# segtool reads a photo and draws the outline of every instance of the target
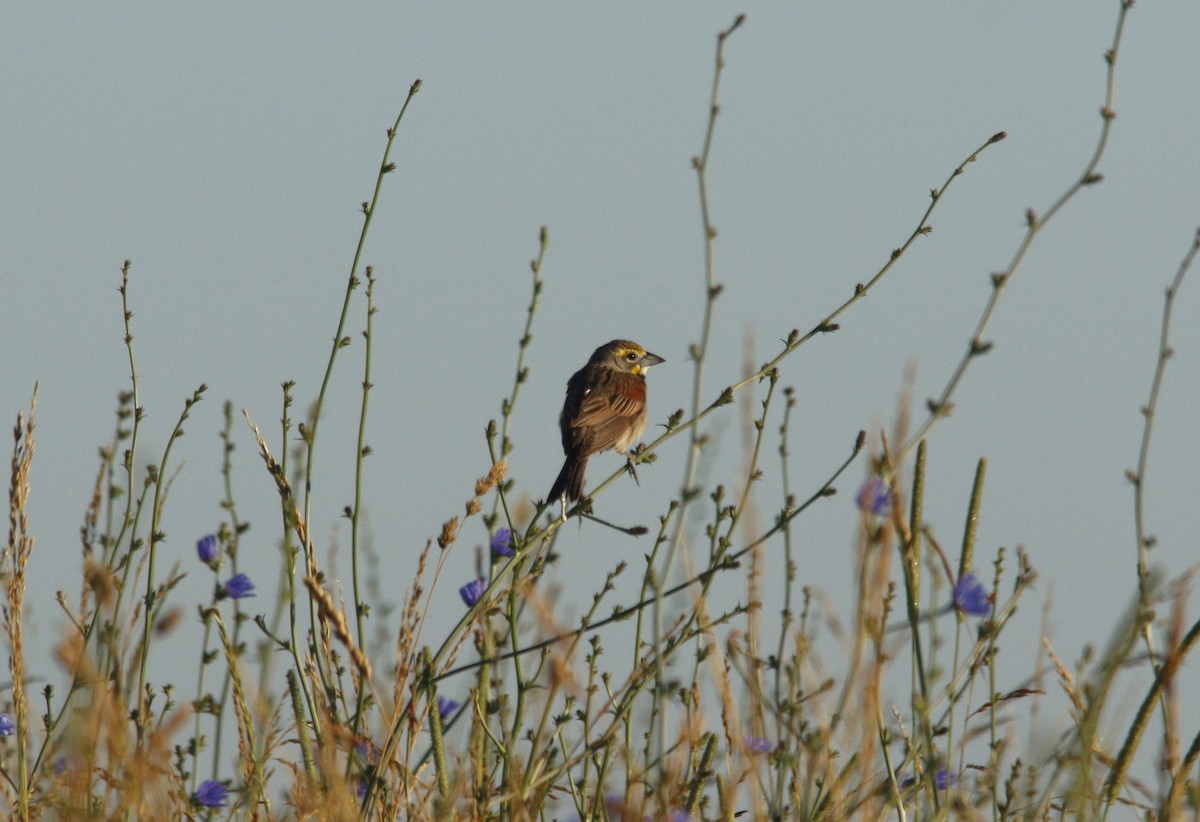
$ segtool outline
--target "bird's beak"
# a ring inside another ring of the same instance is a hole
[[[647,352],[642,359],[640,364],[643,368],[647,368],[651,366],[665,362],[665,360],[657,355]]]

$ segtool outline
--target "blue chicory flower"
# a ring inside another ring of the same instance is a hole
[[[768,739],[751,736],[747,736],[744,740],[747,752],[753,754],[760,754],[769,753],[773,747],[772,743]]]
[[[978,580],[973,573],[966,573],[961,575],[953,590],[954,607],[968,615],[985,617],[991,615],[992,607],[989,595],[983,583]]]
[[[958,779],[957,774],[949,771],[944,767],[938,769],[935,774],[935,783],[938,790],[944,790],[957,784]],[[903,779],[900,784],[902,788],[907,788],[912,786],[915,781],[914,777],[910,776]]]
[[[215,808],[223,807],[229,790],[220,782],[213,780],[206,780],[200,784],[192,798],[195,803],[204,807]]]
[[[237,599],[253,596],[255,587],[253,583],[245,573],[238,573],[228,580],[223,587],[225,592],[230,598]]]
[[[514,555],[514,548],[513,535],[511,530],[506,528],[502,528],[497,530],[490,542],[490,549],[496,556],[511,557]]]
[[[217,556],[218,548],[217,536],[209,534],[197,541],[196,546],[198,556],[201,562],[211,565]]]
[[[943,768],[937,771],[935,777],[936,784],[939,790],[944,790],[948,787],[954,786],[958,780],[957,774],[948,771]]]
[[[887,483],[879,476],[873,475],[867,479],[859,489],[855,497],[856,505],[864,512],[874,516],[887,516],[891,509],[891,490]]]
[[[16,729],[15,723],[7,713],[0,713],[0,737],[6,737],[11,736],[15,733]]]
[[[357,755],[368,762],[373,763],[378,762],[382,752],[380,748],[376,745],[368,737],[361,737],[355,748]]]
[[[487,587],[487,581],[482,578],[478,578],[469,582],[460,588],[459,592],[462,599],[467,606],[473,606],[479,601]]]
[[[442,720],[446,719],[459,707],[460,703],[454,700],[441,696],[437,696],[437,710],[439,715]]]

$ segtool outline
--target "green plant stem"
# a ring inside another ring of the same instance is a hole
[[[319,748],[323,743],[323,734],[318,710],[308,682],[302,657],[298,631],[297,608],[296,561],[299,551],[291,542],[295,519],[295,502],[290,492],[281,496],[281,518],[283,529],[283,544],[282,549],[286,567],[289,639],[288,648],[292,658],[292,663],[307,710],[312,733]],[[292,392],[294,382],[288,381],[282,384],[282,405],[280,421],[281,433],[281,442],[287,443],[292,426],[290,410],[293,401]],[[286,478],[287,450],[285,446],[281,455],[276,480]]]
[[[211,621],[202,615],[204,626],[201,649],[202,650],[196,689],[196,706],[193,711],[193,737],[191,789],[194,793],[198,785],[199,767],[199,758],[201,742],[201,718],[204,712],[200,709],[204,696],[204,686],[205,672],[214,653],[209,651],[209,643],[211,636]],[[221,723],[220,716],[216,713],[216,723],[219,728]],[[214,758],[214,775],[217,762]]]
[[[500,459],[506,459],[514,448],[509,435],[511,420],[515,409],[521,386],[527,381],[529,372],[525,362],[528,349],[533,339],[532,330],[534,318],[539,305],[539,299],[544,286],[540,276],[545,253],[548,246],[548,229],[544,225],[539,231],[539,248],[537,257],[530,262],[531,280],[531,292],[524,327],[518,346],[518,354],[513,384],[509,397],[501,402]],[[493,506],[488,524],[490,530],[497,514],[501,498],[499,492],[493,501]],[[507,508],[505,512],[509,528],[516,532]],[[493,453],[493,463],[497,459]]]
[[[365,439],[369,394],[373,385],[371,381],[371,361],[373,334],[373,318],[376,311],[373,300],[375,280],[373,267],[367,265],[366,318],[362,390],[355,459],[354,501],[351,511],[351,551],[353,599],[355,616],[356,640],[360,648],[365,648],[366,643],[364,624],[368,606],[361,596],[359,562],[360,548],[359,543],[363,485],[363,464],[370,451]],[[370,690],[370,683],[362,681],[360,676],[356,697],[356,705],[352,721],[352,733],[357,736],[362,726],[363,715]]]
[[[745,16],[740,14],[730,27],[718,34],[708,118],[702,150],[692,161],[697,177],[704,247],[705,301],[700,340],[689,349],[694,365],[691,407],[692,418],[697,419],[702,401],[706,360],[716,299],[722,290],[715,284],[713,249],[716,231],[712,224],[708,196],[707,171],[717,117],[719,112],[718,97],[721,76],[724,65],[723,50],[726,39],[744,22]],[[706,439],[697,425],[690,430],[688,454],[680,495],[680,515],[676,520],[675,532],[669,542],[662,568],[654,570],[655,590],[660,596],[653,612],[655,642],[662,638],[663,614],[661,602],[661,587],[670,577],[671,568],[687,522],[686,511],[696,492],[694,488],[700,453]],[[665,761],[666,711],[660,709],[655,727],[659,761]],[[662,669],[655,671],[655,700],[661,699],[664,685]]]
[[[989,146],[1005,138],[1002,132],[993,136],[971,153],[950,175],[940,189],[933,190],[930,204],[903,245],[891,252],[888,261],[865,283],[856,285],[853,295],[828,314],[809,331],[803,334],[794,328],[783,342],[782,350],[758,370],[722,390],[718,397],[697,414],[682,422],[672,425],[633,457],[634,463],[642,463],[653,457],[655,450],[678,435],[691,431],[701,422],[720,408],[732,402],[734,394],[759,380],[778,366],[793,353],[816,336],[836,331],[841,327],[833,321],[870,292],[894,266],[916,239],[931,232],[929,220],[936,206],[942,202],[953,181]],[[626,468],[621,467],[593,489],[589,496],[593,498],[626,474]],[[540,538],[545,532],[536,532],[532,526],[526,535],[526,539]],[[546,531],[556,530],[563,522],[557,519],[546,526]],[[580,507],[576,506],[567,517],[577,515]]]
[[[297,672],[292,669],[288,669],[285,674],[292,711],[295,723],[298,742],[300,746],[305,773],[311,783],[315,785],[317,777],[312,744],[308,730],[308,726],[297,682],[298,678]]]
[[[395,168],[388,158],[401,121],[411,101],[422,85],[418,79],[410,87],[408,94],[392,127],[388,129],[386,144],[371,200],[363,205],[364,220],[350,269],[343,303],[327,364],[316,401],[313,406],[307,430],[302,432],[307,449],[304,474],[304,493],[303,514],[305,522],[311,521],[313,467],[315,463],[317,435],[322,411],[337,355],[340,349],[349,344],[349,339],[344,335],[352,294],[359,283],[357,272],[366,239],[380,196],[384,177]],[[309,597],[310,620],[313,627],[310,646],[316,668],[326,691],[326,697],[331,711],[337,711],[333,697],[334,689],[329,666],[317,637],[318,615],[315,602]],[[315,567],[314,547],[309,540],[302,547],[309,567]]]
[[[121,268],[122,282],[119,291],[121,295],[123,319],[125,333],[123,338],[128,358],[132,398],[133,418],[130,437],[130,445],[126,452],[123,460],[126,474],[126,504],[120,531],[113,541],[113,555],[108,564],[114,561],[120,543],[125,535],[129,533],[129,546],[127,550],[127,562],[132,564],[132,557],[135,550],[136,532],[136,525],[132,516],[133,510],[135,480],[134,475],[140,426],[144,413],[140,403],[140,390],[133,345],[133,338],[130,321],[133,315],[128,302],[128,281],[131,262],[127,259]],[[125,591],[124,578],[119,589],[119,595]],[[118,607],[114,609],[114,623],[119,609],[119,599]],[[128,564],[125,570],[127,579]]]
[[[792,710],[790,704],[786,714],[783,703],[784,652],[793,617],[792,610],[792,589],[796,576],[796,566],[793,554],[791,522],[782,531],[785,566],[783,589],[784,604],[781,614],[781,624],[774,662],[773,702],[776,718],[776,739],[781,743],[785,738],[784,731],[785,723],[791,719]],[[783,512],[788,512],[794,503],[790,488],[788,436],[791,415],[796,403],[792,385],[784,388],[785,402],[782,421],[779,430],[780,438],[779,453],[780,457],[783,503]],[[784,804],[784,792],[787,769],[786,757],[781,755],[776,758],[775,777],[769,808],[772,818],[781,818]]]
[[[673,516],[681,509],[682,505],[678,500],[671,500],[667,513],[660,517],[660,526],[653,548],[647,557],[639,597],[639,602],[652,603],[660,601],[662,593],[662,586],[656,572],[657,562],[660,550],[668,540],[667,530]],[[636,669],[641,659],[644,633],[647,619],[643,608],[638,608],[634,634],[631,669]],[[624,744],[626,750],[633,750],[634,742],[633,738],[634,730],[632,723],[626,723]],[[649,759],[650,754],[649,750],[653,737],[647,733],[645,740],[644,759]],[[650,721],[653,725],[659,706],[657,700],[652,703]],[[633,774],[627,773],[626,793],[630,793],[632,786],[627,782]]]
[[[591,751],[606,750],[606,763],[611,761],[610,742],[619,729],[623,728],[637,699],[648,685],[653,682],[649,672],[658,661],[655,657],[660,653],[669,657],[676,650],[690,642],[697,634],[709,632],[718,627],[745,613],[745,607],[738,607],[709,622],[697,626],[685,633],[672,632],[665,647],[654,649],[638,666],[628,680],[619,700],[611,690],[607,692],[610,707],[606,711],[610,724],[586,751],[577,743],[578,752],[565,758],[555,770],[546,772],[535,781],[534,787],[555,782],[566,774],[568,770],[576,766],[581,757],[586,755]],[[654,763],[650,763],[650,768],[654,768]]]
[[[768,385],[766,397],[762,401],[762,413],[755,423],[756,434],[745,484],[740,498],[728,516],[729,521],[723,536],[718,531],[722,514],[718,502],[717,520],[712,529],[714,543],[710,556],[709,567],[719,566],[732,544],[734,533],[748,504],[752,485],[759,473],[758,466],[762,445],[766,430],[766,423],[778,378],[778,371],[774,370],[767,375]],[[706,657],[699,646],[702,639],[698,637],[698,644],[696,657],[693,663],[692,681],[698,681],[701,673],[701,666]],[[696,599],[696,603],[688,619],[702,620],[705,600],[703,595]],[[707,584],[703,587],[707,594]],[[689,625],[685,621],[685,629]]]
[[[241,533],[245,530],[237,515],[232,486],[232,468],[231,455],[234,448],[231,436],[233,422],[232,403],[227,401],[224,405],[224,427],[222,432],[223,448],[223,461],[222,472],[225,498],[221,506],[229,512],[231,533],[227,546],[222,547],[230,559],[230,570],[235,575],[238,571],[238,551]],[[220,754],[222,746],[224,724],[222,720],[230,693],[232,673],[226,669],[222,682],[220,695],[215,707],[217,720],[214,731],[213,760],[212,772],[215,777],[220,771]],[[242,624],[245,618],[239,600],[233,600],[234,616],[232,643],[235,649],[239,647]],[[208,626],[206,622],[205,645],[207,650]]]
[[[775,524],[741,549],[724,557],[719,564],[712,565],[697,575],[663,591],[662,598],[667,599],[691,589],[697,585],[702,586],[701,594],[706,592],[712,581],[720,572],[737,568],[739,560],[778,534],[794,519],[818,501],[834,494],[833,484],[855,460],[863,447],[865,436],[860,432],[853,451],[817,491],[799,506],[778,516]],[[534,652],[575,636],[582,630],[593,630],[627,619],[633,614],[651,606],[657,601],[657,596],[650,596],[626,607],[620,607],[610,616],[590,624],[584,628],[570,631],[524,647],[520,654]],[[478,660],[447,669],[435,677],[439,681],[464,672],[474,670],[484,665],[497,663],[511,658],[511,653],[503,653],[490,658]],[[458,634],[458,628],[450,636]]]
[[[263,764],[260,758],[246,694],[244,692],[241,677],[237,670],[238,654],[231,641],[219,612],[214,607],[211,617],[217,628],[224,652],[227,666],[232,673],[234,708],[239,727],[239,733],[244,737],[247,756],[240,762],[246,779],[246,786],[251,795],[249,803],[252,811],[252,816],[257,816],[257,807],[260,803],[265,807],[267,818],[270,818],[270,801],[265,791],[265,784],[263,778]]]
[[[911,633],[912,661],[911,687],[914,731],[920,732],[926,751],[932,751],[934,731],[929,713],[929,690],[920,629],[921,560],[922,556],[923,508],[927,452],[926,442],[922,440],[918,448],[914,468],[908,539],[902,559],[906,592],[906,612]]]
[[[128,534],[128,545],[125,555],[121,581],[117,588],[117,598],[112,610],[109,624],[114,631],[120,615],[123,596],[127,588],[134,555],[139,546],[137,534],[142,508],[149,487],[144,486],[135,506],[135,474],[139,434],[144,411],[140,403],[140,390],[130,322],[133,316],[128,299],[128,282],[131,262],[127,259],[121,269],[122,283],[118,291],[121,295],[123,320],[125,333],[123,339],[129,364],[132,399],[133,419],[130,431],[130,445],[123,455],[123,462],[126,478],[126,504],[121,523],[121,529],[112,542],[111,552],[106,558],[106,565],[115,567],[121,544]],[[105,670],[111,665],[117,669],[124,667],[110,657],[103,635],[103,629],[97,639],[97,662],[100,670]],[[65,711],[70,701],[69,697],[62,706]],[[100,618],[101,609],[97,609],[95,620]]]
[[[104,640],[104,630],[96,631],[97,625],[115,625],[137,544],[136,510],[140,513],[145,491],[139,499],[137,509],[133,509],[133,468],[137,453],[138,431],[142,421],[143,412],[138,401],[138,373],[133,354],[133,334],[130,323],[133,314],[128,303],[128,279],[132,265],[129,259],[121,267],[121,315],[125,325],[125,335],[122,339],[130,367],[130,391],[122,391],[118,396],[118,408],[113,442],[104,458],[108,465],[108,489],[101,563],[108,568],[116,569],[116,561],[126,534],[130,533],[124,567],[110,617],[103,616],[107,610],[97,603],[83,633],[83,646],[87,648],[92,636],[96,637],[96,670],[110,673],[121,686],[120,690],[124,692],[124,673],[119,661],[109,654],[109,647]],[[119,532],[113,535],[114,505],[120,489],[116,485],[114,464],[116,452],[126,437],[130,438],[130,447],[125,450],[121,463],[125,470],[125,508]],[[49,727],[58,727],[84,683],[78,670],[72,674],[71,684]],[[50,740],[48,735],[38,752],[34,768],[40,766]],[[125,418],[132,418],[130,429],[121,428]]]
[[[892,806],[901,822],[907,820],[904,805],[888,749],[889,735],[883,718],[881,705],[876,700],[876,729],[885,766],[887,779],[887,785]]]
[[[1105,100],[1101,109],[1102,125],[1096,148],[1079,176],[1051,205],[1040,217],[1030,208],[1026,214],[1027,230],[1006,270],[991,275],[991,292],[963,357],[959,362],[937,400],[929,400],[929,415],[901,450],[901,457],[924,438],[935,422],[952,410],[950,399],[974,359],[988,352],[992,344],[984,341],[984,335],[1004,289],[1023,260],[1037,235],[1082,188],[1101,182],[1102,176],[1095,172],[1107,145],[1115,112],[1113,108],[1114,100],[1116,59],[1128,11],[1134,0],[1121,0],[1119,14],[1111,47],[1105,54],[1107,67]]]
[[[514,571],[514,581],[505,602],[505,618],[508,624],[509,634],[509,642],[513,650],[513,677],[516,690],[514,707],[509,728],[506,733],[506,745],[510,751],[515,750],[515,745],[524,717],[526,693],[532,682],[526,682],[522,668],[520,655],[517,593],[520,583],[521,569],[519,565]],[[502,762],[502,777],[501,782],[507,794],[510,785],[512,758],[506,755]],[[486,639],[485,651],[491,651],[494,646],[494,642],[491,623],[489,619],[483,629]],[[511,813],[512,803],[510,799],[509,812]],[[497,699],[498,704],[504,700]],[[534,749],[531,745],[531,756]]]
[[[1121,748],[1105,781],[1102,800],[1109,806],[1116,798],[1125,781],[1127,772],[1155,705],[1168,685],[1172,682],[1180,666],[1200,638],[1200,619],[1192,625],[1177,647],[1172,649],[1159,669],[1154,681],[1139,707],[1127,733]]]
[[[567,644],[557,654],[562,660],[572,659],[581,639],[589,632],[599,608],[607,595],[615,590],[615,580],[627,567],[625,562],[620,562],[615,569],[607,574],[602,588],[593,596],[591,605],[580,620],[581,628],[561,640]],[[529,738],[530,750],[523,772],[522,787],[527,793],[530,788],[532,777],[541,770],[535,760],[542,748],[541,742],[554,707],[553,699],[549,697],[542,700],[543,706],[537,729]],[[535,687],[541,673],[540,666],[538,672],[523,680],[517,675],[519,705],[517,714],[523,710],[525,691]],[[588,655],[590,679],[595,680],[595,660],[599,653],[598,637],[593,633],[593,652]],[[582,719],[584,726],[584,739],[588,736],[590,718],[589,709],[593,691],[588,690]],[[515,749],[518,738],[519,725],[514,718],[509,734],[509,747]],[[522,650],[513,645],[510,653],[515,662],[522,654]],[[551,646],[546,645],[537,649],[543,651],[542,665],[546,664],[547,654]],[[561,735],[562,728],[560,724],[555,731],[555,739]],[[581,780],[586,778],[587,760],[585,760]],[[551,686],[551,693],[559,688],[558,682],[554,681]]]
[[[146,593],[144,599],[143,630],[139,648],[138,685],[135,693],[137,717],[135,722],[139,744],[144,743],[149,717],[149,700],[145,693],[145,673],[150,650],[150,638],[152,622],[156,612],[155,567],[158,542],[163,538],[158,529],[161,513],[163,478],[172,448],[177,439],[183,435],[183,424],[188,418],[192,406],[198,402],[208,387],[202,383],[190,399],[186,400],[184,408],[169,438],[158,466],[151,512],[151,528],[147,568]]]
[[[1137,544],[1137,568],[1140,600],[1143,610],[1150,610],[1149,566],[1148,557],[1153,541],[1146,529],[1144,490],[1154,420],[1167,362],[1173,354],[1169,341],[1171,317],[1176,296],[1185,276],[1200,248],[1200,230],[1196,231],[1191,246],[1182,261],[1172,282],[1166,291],[1160,333],[1156,364],[1148,401],[1142,409],[1144,419],[1143,430],[1136,469],[1129,477],[1134,489],[1134,521]],[[1152,640],[1148,633],[1147,641]],[[1151,626],[1147,623],[1147,632]],[[1152,641],[1148,648],[1153,648]]]
[[[995,659],[997,650],[995,644],[996,632],[989,632],[986,656],[986,663],[988,671],[988,691],[989,707],[988,711],[989,727],[989,761],[987,770],[988,778],[987,782],[991,799],[994,820],[999,821],[1001,817],[999,797],[1001,740],[998,735],[997,720],[1000,694],[998,689]],[[999,585],[1001,561],[997,559],[993,591]]]
[[[1188,788],[1191,781],[1188,777],[1200,756],[1200,731],[1194,737],[1180,764],[1172,775],[1172,780],[1168,793],[1161,806],[1158,818],[1164,820],[1174,818],[1183,799],[1184,793]]]
[[[951,788],[951,774],[957,775],[959,771],[953,764],[954,738],[954,716],[958,701],[952,693],[948,706],[945,727],[945,747],[944,766],[947,776],[945,782],[944,798],[948,805]],[[961,610],[955,609],[956,625],[951,670],[958,671],[960,657],[962,650],[962,636],[965,617]],[[935,798],[938,791],[936,783],[936,767],[938,763],[934,750],[930,748],[927,752],[928,761],[935,767],[934,773],[935,777],[934,788]],[[971,665],[972,671],[976,664],[973,660]]]

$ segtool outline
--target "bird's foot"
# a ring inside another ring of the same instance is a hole
[[[627,460],[626,469],[628,473],[634,480],[636,484],[640,486],[635,466],[635,462],[633,456],[627,456]]]

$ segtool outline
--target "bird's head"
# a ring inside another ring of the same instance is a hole
[[[595,350],[590,360],[590,364],[603,364],[618,370],[638,375],[644,375],[646,369],[656,364],[664,362],[663,358],[648,352],[637,343],[627,340],[614,340]]]

